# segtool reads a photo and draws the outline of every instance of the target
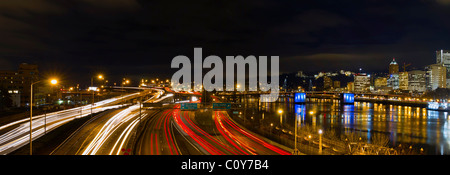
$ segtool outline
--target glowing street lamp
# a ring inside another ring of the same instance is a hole
[[[92,95],[91,110],[91,118],[93,115],[93,106],[95,98],[95,90],[96,89],[92,88]],[[103,74],[102,76],[101,74],[96,77],[101,80],[102,80],[104,79]],[[91,78],[91,87],[93,87],[93,83],[94,77],[93,75]]]
[[[29,103],[30,107],[30,155],[32,155],[32,119],[33,113],[32,115],[33,99],[33,85],[38,83],[42,81],[38,81],[36,82],[32,82],[30,86],[30,105]],[[51,79],[50,82],[50,84],[55,85],[59,82],[55,79]]]

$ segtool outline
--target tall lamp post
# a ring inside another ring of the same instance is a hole
[[[120,93],[122,93],[121,96],[122,98],[124,94],[124,87],[123,89],[124,85],[129,84],[130,84],[130,81],[125,78],[123,78],[123,80],[121,84],[121,86],[122,92]],[[121,101],[123,106],[124,100],[123,98]]]
[[[93,115],[93,107],[95,96],[95,89],[93,88],[89,90],[92,90],[92,95],[91,110],[91,118]],[[105,79],[104,78],[103,75],[98,75],[97,78],[101,80]],[[94,77],[91,77],[91,87],[93,87],[93,83]]]
[[[33,85],[38,83],[42,81],[38,81],[36,82],[32,82],[30,86],[31,86],[30,93],[30,125],[29,123],[30,127],[30,155],[32,155],[32,119],[33,113],[32,115],[33,99]],[[53,79],[49,82],[53,85],[55,85],[59,82],[55,79]]]

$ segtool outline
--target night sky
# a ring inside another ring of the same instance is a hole
[[[394,56],[400,64],[412,63],[411,67],[421,69],[427,65],[435,63],[435,51],[441,49],[450,49],[450,0],[328,0],[291,1],[243,0],[236,1],[228,0],[180,1],[96,0],[58,1],[42,0],[1,0],[0,5],[0,70],[16,70],[21,62],[38,64],[42,75],[57,75],[66,80],[85,83],[90,82],[90,76],[101,72],[107,77],[115,77],[112,81],[125,77],[136,79],[145,76],[158,76],[170,78],[176,70],[170,68],[171,59],[178,55],[185,55],[193,59],[193,47],[203,47],[203,56],[217,55],[224,59],[228,55],[280,56],[280,72],[311,71],[336,71],[341,69],[357,71],[360,67],[367,71],[387,71],[389,63]]]

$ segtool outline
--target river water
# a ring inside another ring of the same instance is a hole
[[[353,105],[345,105],[341,106],[337,100],[325,99],[314,99],[310,102],[302,105],[292,103],[292,99],[288,98],[282,98],[277,103],[261,103],[256,99],[249,98],[244,101],[242,109],[230,111],[230,116],[250,129],[258,133],[262,130],[271,130],[276,129],[287,133],[294,132],[294,126],[296,116],[299,123],[298,127],[309,127],[313,130],[334,131],[337,135],[353,132],[365,138],[369,143],[373,134],[380,133],[386,135],[389,139],[389,147],[396,147],[401,144],[406,145],[411,145],[416,149],[424,148],[424,154],[431,155],[450,155],[450,121],[448,112],[443,112],[428,110],[426,108],[380,104],[376,103],[362,102],[357,102]]]

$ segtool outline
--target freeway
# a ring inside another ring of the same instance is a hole
[[[289,155],[289,152],[279,147],[240,127],[230,119],[225,111],[212,111],[213,116],[207,115],[202,115],[201,113],[190,111],[182,111],[178,110],[173,112],[174,116],[174,120],[177,124],[184,132],[186,134],[190,136],[189,138],[194,145],[205,154],[216,155],[279,155]]]
[[[99,102],[94,109],[101,113],[91,118],[53,151],[51,155],[126,155],[130,154],[141,155],[260,155],[273,155],[277,154],[290,155],[289,149],[261,137],[243,128],[232,120],[225,111],[214,111],[210,109],[201,109],[193,111],[180,110],[180,104],[171,105],[164,108],[140,108],[140,104],[128,106],[113,105],[107,106]],[[58,118],[53,114],[49,114],[47,129],[61,121],[55,119],[64,118],[68,119],[91,114],[89,108],[82,108],[82,114],[76,109],[60,111]],[[161,91],[152,94],[154,97],[144,102],[149,103],[158,103],[174,95],[170,94],[160,97]],[[39,125],[41,117],[37,115],[33,122],[35,127],[32,132],[42,132],[43,125]],[[8,128],[16,125],[25,130],[27,125],[25,120],[23,123],[1,127]],[[28,136],[24,131],[23,136],[23,142],[27,143]],[[14,133],[15,128],[6,133]],[[7,134],[1,136],[6,138]]]
[[[89,121],[85,125],[81,127],[50,154],[57,155],[114,155],[129,154],[129,146],[133,140],[137,128],[143,120],[152,115],[158,110],[150,109],[145,109],[139,108],[140,104],[136,104],[128,107],[119,109],[106,114],[97,116]],[[150,99],[144,102],[151,102],[159,100],[171,95],[169,95],[158,99],[160,93],[156,91]]]
[[[120,104],[122,101],[132,99],[146,94],[150,91],[144,91],[141,93],[135,93],[109,99],[97,102],[91,105],[87,105],[50,113],[46,115],[41,115],[33,116],[32,121],[32,138],[33,140],[37,139],[45,134],[50,131],[60,126],[77,118],[84,117],[90,115],[92,109],[92,113],[96,113],[108,110],[122,107],[123,105]],[[0,126],[0,133],[4,133],[0,137],[0,154],[6,154],[10,153],[19,148],[29,143],[30,133],[30,118],[27,118],[16,121]]]
[[[260,154],[273,155],[290,155],[288,151],[277,146],[274,143],[264,139],[242,128],[232,121],[224,111],[188,111],[180,111],[179,105],[175,105],[173,109],[168,109],[160,112],[147,120],[140,136],[138,137],[133,154],[142,155],[235,155],[256,155]]]
[[[172,125],[172,114],[174,111],[174,109],[168,109],[170,110],[165,110],[159,113],[153,117],[148,119],[145,123],[144,129],[138,138],[135,148],[133,151],[134,154],[143,155],[180,155],[181,153],[179,148],[174,137],[174,131]]]

